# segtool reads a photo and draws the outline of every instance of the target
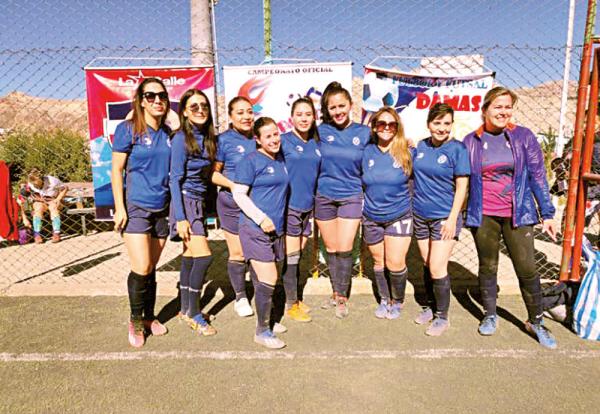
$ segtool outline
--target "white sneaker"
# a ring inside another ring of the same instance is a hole
[[[278,322],[275,322],[272,329],[274,333],[279,334],[287,332],[287,330],[288,330],[286,326]]]
[[[558,322],[563,322],[565,321],[567,317],[567,313],[566,306],[564,305],[559,305],[546,311],[544,311],[544,316],[554,320]]]
[[[280,349],[286,346],[286,345],[282,340],[278,338],[269,330],[268,330],[259,335],[255,334],[254,338],[254,342],[264,346],[271,349]]]
[[[234,307],[235,312],[241,317],[248,317],[253,315],[254,313],[251,307],[247,298],[241,298],[235,302]]]

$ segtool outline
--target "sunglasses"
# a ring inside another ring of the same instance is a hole
[[[156,93],[157,92],[152,92],[148,91],[143,93],[142,96],[145,100],[149,102],[153,102],[155,101],[157,96],[158,96],[159,100],[163,102],[167,101],[168,99],[168,93],[164,91]]]
[[[187,108],[190,112],[195,113],[197,113],[201,111],[208,112],[209,108],[209,105],[205,103],[201,103],[201,104],[194,103]]]
[[[394,121],[395,122],[390,122],[388,123],[384,121],[377,121],[375,124],[375,128],[377,132],[382,132],[388,129],[391,131],[397,131],[398,127],[398,123]]]

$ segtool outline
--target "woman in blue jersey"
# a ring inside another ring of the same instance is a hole
[[[234,185],[236,167],[243,157],[256,149],[256,143],[252,136],[252,130],[254,122],[254,115],[251,103],[247,98],[239,96],[232,99],[228,105],[228,113],[230,121],[230,128],[219,136],[217,148],[216,160],[214,164],[212,182],[221,187],[217,200],[217,211],[221,226],[224,231],[229,254],[227,268],[231,284],[235,294],[234,310],[241,317],[246,317],[254,314],[247,298],[245,276],[247,268],[239,238],[239,225],[240,211],[231,194]]]
[[[333,292],[332,300],[327,302],[323,307],[335,306],[337,318],[345,318],[348,314],[347,301],[353,266],[352,251],[354,240],[361,220],[363,196],[360,170],[363,151],[370,139],[369,127],[351,122],[352,101],[350,93],[337,82],[332,82],[324,90],[321,101],[321,108],[323,116],[323,122],[319,127],[320,142],[319,147],[322,157],[321,168],[318,180],[315,204],[315,218],[326,248]]]
[[[467,209],[466,224],[472,230],[479,260],[478,278],[485,315],[479,326],[479,333],[486,336],[493,335],[497,328],[498,320],[496,310],[498,261],[501,237],[503,239],[517,275],[528,315],[525,328],[536,337],[541,345],[547,348],[557,348],[556,340],[543,323],[542,293],[534,256],[534,235],[533,226],[541,222],[543,230],[555,240],[557,225],[554,219],[555,210],[550,198],[543,155],[534,133],[530,129],[510,123],[517,96],[510,90],[503,87],[495,87],[486,94],[482,107],[483,125],[477,130],[467,135],[463,141],[469,152],[472,172]]]
[[[381,301],[374,314],[378,318],[394,319],[399,318],[404,300],[408,271],[406,265],[406,257],[410,244],[412,233],[412,211],[408,180],[412,172],[412,157],[399,116],[393,108],[383,107],[371,118],[372,143],[366,146],[362,160],[362,178],[365,194],[365,200],[363,210],[363,238],[373,256],[373,270]]]
[[[310,220],[314,206],[314,199],[321,156],[318,147],[319,138],[316,123],[316,113],[312,100],[307,97],[302,97],[293,102],[291,112],[293,127],[292,131],[282,135],[281,140],[282,150],[290,179],[290,195],[286,223],[286,261],[283,273],[283,280],[286,296],[286,316],[296,321],[307,322],[311,320],[308,306],[298,300],[298,269],[302,251],[305,247],[311,232]]]
[[[470,171],[468,154],[465,145],[449,136],[452,128],[454,111],[448,104],[438,103],[431,107],[426,121],[431,136],[418,142],[413,160],[414,182],[413,215],[414,231],[424,263],[424,280],[428,306],[424,307],[415,320],[418,325],[430,322],[425,334],[432,336],[439,336],[449,327],[448,312],[450,300],[450,278],[448,274],[448,262],[454,246],[462,227],[461,209],[466,195]]]
[[[166,334],[167,330],[155,317],[154,312],[156,297],[156,279],[155,268],[165,244],[168,233],[167,219],[169,206],[170,131],[165,122],[169,108],[169,97],[163,82],[156,78],[145,78],[136,89],[134,98],[132,119],[125,121],[118,125],[114,134],[111,177],[115,209],[114,218],[115,230],[122,231],[125,245],[129,256],[131,268],[127,281],[131,313],[128,332],[129,343],[136,348],[144,345],[146,332],[157,336]]]
[[[181,309],[179,316],[201,335],[207,336],[216,334],[216,330],[205,320],[199,309],[199,301],[207,269],[212,261],[212,255],[206,238],[207,234],[204,224],[204,204],[212,170],[212,164],[216,155],[216,137],[213,125],[212,113],[209,100],[203,92],[197,89],[189,89],[180,98],[179,111],[180,129],[172,139],[170,180],[171,200],[170,224],[172,240],[183,241],[183,249],[180,276]]]
[[[244,213],[240,215],[239,233],[244,256],[250,263],[256,275],[255,286],[255,303],[257,314],[257,324],[254,341],[268,348],[277,349],[284,347],[285,343],[274,335],[270,327],[270,321],[273,293],[278,276],[277,263],[285,258],[285,236],[284,231],[289,179],[284,160],[280,152],[281,142],[279,131],[275,121],[270,118],[262,117],[257,120],[254,126],[254,131],[259,148],[240,161],[236,169],[236,182],[233,192],[234,199]]]

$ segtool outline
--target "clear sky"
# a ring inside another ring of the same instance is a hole
[[[561,77],[567,26],[568,0],[433,0],[429,1],[399,0],[272,0],[273,57],[309,58],[326,61],[353,60],[356,75],[360,75],[363,65],[382,54],[410,56],[482,53],[486,56],[486,65],[497,71],[506,84],[532,85]],[[100,1],[78,0],[1,0],[0,8],[0,96],[14,90],[42,96],[81,98],[85,96],[82,67],[98,56],[173,57],[188,57],[190,46],[190,23],[189,0],[160,1],[106,0]],[[263,59],[262,0],[219,0],[216,7],[217,38],[220,65],[257,64]],[[587,1],[577,0],[574,39],[576,46],[582,43]],[[578,56],[574,56],[572,79],[577,77]]]

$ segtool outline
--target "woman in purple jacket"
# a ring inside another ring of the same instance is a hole
[[[501,236],[504,241],[516,273],[528,314],[526,329],[536,337],[543,347],[556,348],[556,340],[543,324],[540,280],[534,258],[534,235],[533,226],[541,222],[544,230],[555,240],[557,227],[554,217],[555,210],[550,199],[543,154],[532,130],[510,123],[517,97],[509,88],[495,87],[487,93],[482,106],[483,124],[479,129],[467,135],[463,141],[469,152],[471,167],[466,223],[472,229],[479,260],[479,283],[485,315],[479,326],[479,334],[487,336],[494,334],[498,323],[496,310],[498,261]]]

